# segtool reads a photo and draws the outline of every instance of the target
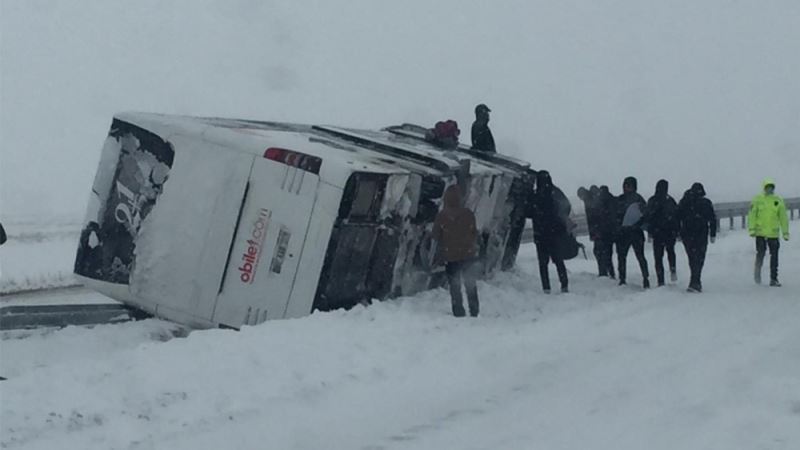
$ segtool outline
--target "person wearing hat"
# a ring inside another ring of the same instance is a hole
[[[472,142],[472,149],[482,151],[494,153],[496,152],[495,144],[492,133],[488,125],[490,118],[489,113],[492,111],[484,104],[480,104],[475,107],[475,114],[476,118],[472,126],[471,132]]]
[[[784,240],[789,241],[788,218],[784,200],[779,196],[775,194],[775,182],[770,177],[762,182],[763,191],[752,200],[748,218],[748,227],[749,235],[756,238],[756,255],[754,271],[754,279],[757,284],[761,284],[761,271],[765,254],[768,247],[770,255],[770,286],[777,287],[782,286],[778,280],[778,253],[780,245],[779,238],[781,234]]]

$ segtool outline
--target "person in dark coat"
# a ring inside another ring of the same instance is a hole
[[[648,235],[652,242],[658,286],[663,286],[665,282],[665,273],[663,261],[664,253],[666,252],[669,265],[671,281],[677,282],[675,245],[678,232],[677,203],[668,193],[668,181],[662,179],[657,182],[654,195],[647,201],[647,216],[644,221],[648,226]]]
[[[453,314],[457,317],[465,316],[462,294],[462,280],[466,290],[470,315],[475,318],[479,313],[479,302],[473,262],[475,258],[478,234],[474,213],[462,205],[462,195],[457,185],[452,185],[445,190],[443,208],[436,216],[433,227],[433,238],[437,243],[437,261],[444,262],[448,280],[452,303]]]
[[[492,133],[488,125],[490,118],[489,113],[492,111],[484,104],[480,104],[475,107],[475,114],[476,118],[472,126],[471,132],[472,144],[472,149],[477,150],[494,153],[496,152],[495,144]]]
[[[627,177],[623,183],[623,193],[618,198],[619,209],[618,214],[619,234],[617,244],[619,280],[620,285],[626,285],[626,259],[628,251],[632,247],[639,263],[643,280],[643,287],[646,289],[650,287],[648,266],[644,251],[645,238],[643,229],[646,210],[646,203],[642,196],[637,193],[637,180],[633,177]]]
[[[680,233],[689,261],[691,275],[688,292],[702,292],[701,276],[706,254],[709,237],[711,242],[715,241],[717,226],[716,216],[712,202],[705,197],[706,193],[701,183],[694,183],[690,189],[686,191],[678,206],[678,214]]]
[[[617,200],[610,192],[609,187],[604,185],[599,188],[599,192],[597,198],[597,205],[595,247],[599,248],[597,257],[600,265],[600,276],[607,276],[613,279],[615,278],[615,272],[613,262],[613,245],[617,238],[618,233],[617,218]]]
[[[598,195],[594,195],[590,189],[580,187],[577,192],[577,197],[583,202],[590,240],[593,242],[593,250],[598,266],[598,275],[602,277],[603,271],[603,265],[601,261],[601,247],[598,238],[598,215],[599,211],[598,204]]]
[[[562,292],[568,292],[568,280],[567,273],[563,258],[559,251],[559,244],[567,235],[569,231],[568,224],[571,206],[563,192],[557,187],[553,185],[550,173],[541,169],[537,174],[536,187],[531,204],[531,215],[533,223],[534,239],[537,251],[542,287],[545,293],[550,293],[551,289],[549,277],[549,261],[552,260],[557,270]]]

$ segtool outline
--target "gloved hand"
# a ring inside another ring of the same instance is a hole
[[[712,244],[715,243],[716,238],[715,236],[711,236],[710,239],[710,241]]]
[[[785,241],[789,241],[789,234],[787,233],[786,232],[783,236],[783,238]]]

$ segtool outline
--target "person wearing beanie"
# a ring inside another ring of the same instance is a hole
[[[480,104],[475,107],[475,114],[476,118],[472,126],[471,132],[472,144],[472,149],[482,151],[493,153],[496,153],[496,148],[492,133],[488,125],[490,118],[489,113],[492,111],[484,104]]]
[[[687,291],[697,293],[702,292],[702,286],[701,277],[706,255],[709,238],[711,243],[715,242],[717,227],[717,220],[713,204],[710,200],[706,198],[706,193],[702,184],[698,182],[692,185],[685,193],[679,204],[678,211],[680,234],[688,257],[691,275]]]
[[[638,183],[635,177],[626,177],[623,183],[623,193],[618,198],[619,209],[618,213],[619,235],[617,243],[618,263],[619,285],[625,285],[627,281],[626,259],[628,251],[632,247],[639,264],[643,280],[643,286],[646,290],[650,287],[648,266],[644,251],[645,238],[643,229],[646,210],[646,203],[643,197],[637,193]]]

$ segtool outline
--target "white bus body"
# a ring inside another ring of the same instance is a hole
[[[273,319],[302,317],[316,310],[349,307],[361,301],[412,294],[442,283],[441,268],[431,267],[432,251],[430,229],[446,186],[459,183],[467,193],[466,204],[474,211],[482,234],[480,258],[485,275],[514,263],[524,216],[524,194],[530,172],[524,163],[500,156],[481,154],[464,149],[446,152],[423,141],[419,127],[407,125],[372,131],[225,119],[188,117],[141,113],[116,114],[101,156],[75,264],[75,273],[87,286],[136,308],[193,327],[241,327]]]

